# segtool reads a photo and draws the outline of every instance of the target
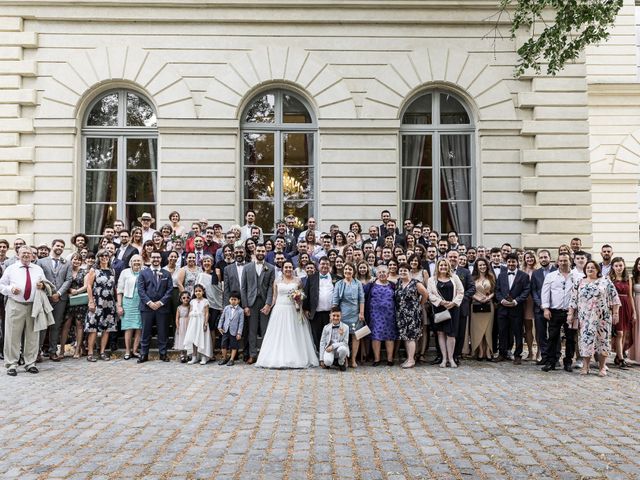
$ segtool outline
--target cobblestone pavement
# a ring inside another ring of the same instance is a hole
[[[90,478],[94,479],[151,478],[325,479],[478,478],[640,478],[640,367],[623,372],[613,368],[608,379],[562,372],[543,373],[531,363],[518,366],[467,361],[457,370],[423,366],[407,371],[398,368],[362,366],[354,371],[266,371],[241,364],[231,367],[190,365],[153,361],[143,365],[118,360],[89,364],[83,360],[66,359],[62,364],[44,363],[38,376],[20,372],[16,379],[0,374],[0,478]]]

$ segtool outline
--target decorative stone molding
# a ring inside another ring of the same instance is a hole
[[[115,46],[111,47],[101,47],[94,50],[79,50],[57,68],[48,82],[44,90],[42,102],[36,113],[36,119],[77,119],[78,110],[88,94],[93,92],[102,85],[112,82],[127,82],[141,87],[156,106],[159,123],[164,119],[175,118],[196,119],[196,110],[190,90],[180,75],[157,54],[130,46]]]
[[[222,72],[214,77],[205,95],[200,114],[200,118],[213,119],[238,119],[246,101],[262,86],[277,83],[289,84],[301,91],[307,93],[317,110],[319,120],[326,119],[353,119],[357,117],[355,104],[350,91],[343,79],[333,72],[328,63],[317,61],[312,53],[290,47],[270,46],[260,48],[241,54],[224,68]]]
[[[640,172],[640,128],[627,136],[617,148],[615,155],[605,155],[599,158],[596,152],[595,157],[597,159],[591,162],[591,173],[596,175],[600,174],[629,175],[633,175],[637,179]]]
[[[432,48],[416,50],[385,66],[373,81],[364,101],[362,112],[362,118],[390,118],[399,119],[404,104],[415,92],[426,85],[432,84],[452,87],[465,95],[471,105],[475,106],[479,121],[490,120],[517,120],[514,102],[508,89],[504,83],[502,74],[492,69],[485,56],[472,55],[465,51],[454,49],[441,49]]]

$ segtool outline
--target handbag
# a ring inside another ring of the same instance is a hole
[[[450,311],[446,309],[442,311],[434,313],[434,323],[436,324],[441,323],[447,321],[451,319]]]
[[[364,326],[354,331],[355,338],[359,340],[365,337],[370,334],[371,334],[371,332],[370,328],[366,325],[364,325]]]
[[[490,303],[486,302],[488,303],[476,303],[472,304],[472,312],[475,313],[487,313],[491,312],[491,307]]]
[[[86,293],[81,293],[69,297],[69,305],[72,306],[88,305],[88,294]]]

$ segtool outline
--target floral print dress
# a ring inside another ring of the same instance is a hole
[[[620,300],[617,292],[612,282],[606,278],[599,278],[591,283],[583,279],[574,285],[570,307],[576,310],[580,327],[579,344],[580,357],[589,357],[596,353],[607,356],[610,350],[612,322],[611,308],[615,305],[620,305]]]
[[[96,307],[95,312],[88,312],[85,323],[85,332],[112,332],[116,331],[116,310],[115,287],[115,273],[110,269],[95,269],[95,278],[93,284],[93,296]]]
[[[417,288],[418,282],[413,278],[404,289],[401,281],[398,281],[395,288],[396,320],[398,331],[398,336],[400,340],[418,340],[422,335],[422,306],[420,302],[421,296]]]

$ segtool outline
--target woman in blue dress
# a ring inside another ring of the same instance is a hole
[[[348,325],[350,330],[352,342],[351,357],[351,367],[356,369],[357,365],[356,360],[360,342],[355,336],[355,331],[364,325],[364,291],[362,283],[354,278],[355,268],[353,264],[346,263],[343,270],[344,278],[339,281],[335,284],[332,305],[340,308],[342,315],[342,322]]]
[[[398,337],[398,333],[396,323],[394,293],[394,285],[388,281],[388,269],[386,265],[379,265],[377,272],[377,279],[373,282],[365,285],[366,309],[368,324],[371,330],[371,339],[374,356],[373,367],[380,365],[381,342],[384,340],[388,367],[393,365],[394,344]]]

